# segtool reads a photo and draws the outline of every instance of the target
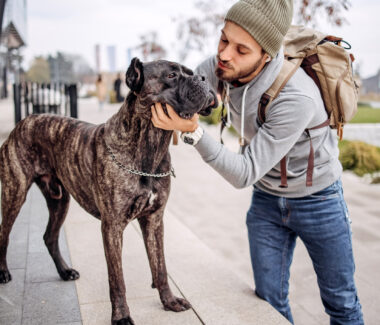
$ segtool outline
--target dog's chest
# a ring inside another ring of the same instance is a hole
[[[153,192],[154,191],[149,191],[148,196],[148,207],[150,207],[154,206],[154,204],[158,196],[158,194]]]
[[[144,188],[146,189],[140,189],[140,192],[136,191],[134,195],[133,195],[125,202],[126,206],[126,214],[129,218],[133,219],[138,218],[141,216],[147,216],[154,213],[162,207],[165,203],[167,199],[167,196],[164,191],[158,191],[154,188],[150,189]]]

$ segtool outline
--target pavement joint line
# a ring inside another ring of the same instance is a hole
[[[27,277],[27,270],[29,255],[30,234],[31,214],[32,210],[30,207],[28,215],[28,226],[27,239],[26,252],[25,265],[24,280],[22,296],[21,317],[21,324],[23,324],[24,320],[24,311],[26,299],[25,295],[26,291]],[[31,193],[29,197],[29,200],[33,200],[32,190],[31,192],[29,187],[28,192],[29,193]],[[28,198],[28,196],[27,196],[24,201],[23,206]]]
[[[168,271],[168,276],[171,280],[177,289],[183,297],[185,299],[188,301],[188,300],[184,294],[175,281],[169,273]],[[202,319],[201,317],[196,310],[195,310],[193,306],[191,306],[191,308],[194,313],[199,320],[202,324],[202,325],[206,325],[206,324]]]
[[[0,293],[0,299],[1,299],[7,303],[9,305],[14,306],[15,304],[13,302],[2,295]]]
[[[171,273],[167,271],[167,275],[169,279],[170,279],[181,295],[185,300],[188,300],[183,292],[178,285],[174,279],[170,274]],[[198,313],[194,308],[192,305],[191,309],[202,324],[202,325],[206,325],[206,324]],[[138,234],[140,237],[141,239],[142,237],[142,235],[138,229],[136,224],[134,223],[132,223],[132,225],[134,229]]]

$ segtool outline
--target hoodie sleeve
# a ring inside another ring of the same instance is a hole
[[[201,139],[195,147],[203,159],[232,185],[237,188],[244,188],[256,183],[260,179],[279,163],[281,159],[285,156],[296,143],[312,119],[314,110],[312,105],[316,105],[310,97],[300,95],[294,96],[282,96],[280,95],[272,104],[267,113],[266,121],[253,138],[243,154],[234,153],[218,142],[205,132]]]

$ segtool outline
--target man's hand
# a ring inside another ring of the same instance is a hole
[[[152,117],[152,122],[154,126],[166,130],[178,130],[182,132],[193,132],[197,129],[198,125],[199,115],[195,114],[190,120],[180,118],[174,110],[170,105],[166,104],[167,110],[169,116],[166,115],[162,107],[161,103],[156,103],[151,107]]]

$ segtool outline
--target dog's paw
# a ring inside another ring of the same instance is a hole
[[[115,321],[112,321],[112,325],[135,325],[134,321],[132,319],[129,315],[128,317]]]
[[[79,272],[73,269],[67,269],[62,272],[60,272],[60,277],[65,281],[77,280],[80,276]]]
[[[7,283],[11,281],[12,279],[12,277],[9,271],[7,270],[0,270],[0,283]]]
[[[173,311],[178,312],[187,310],[192,307],[190,303],[187,300],[173,296],[169,298],[162,301],[164,306],[164,309]]]

